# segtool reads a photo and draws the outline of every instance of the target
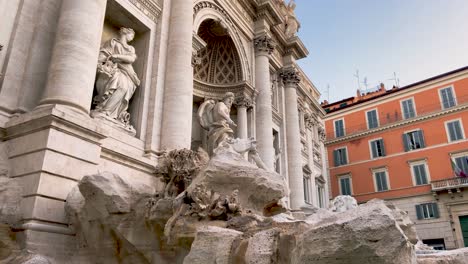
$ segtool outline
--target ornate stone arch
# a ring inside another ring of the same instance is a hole
[[[205,20],[212,19],[216,21],[219,21],[224,24],[228,31],[228,33],[232,40],[239,56],[241,65],[242,75],[245,81],[249,82],[251,80],[252,76],[248,58],[245,49],[238,31],[236,27],[228,13],[221,7],[213,2],[205,1],[199,1],[193,6],[194,12],[194,26],[193,31],[198,32],[199,27]]]

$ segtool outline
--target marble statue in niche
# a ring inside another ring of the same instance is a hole
[[[137,58],[134,47],[128,44],[135,38],[135,33],[133,29],[122,27],[119,32],[119,37],[111,39],[103,44],[100,50],[97,69],[96,90],[97,94],[92,101],[96,106],[91,112],[91,117],[103,118],[112,122],[122,128],[128,133],[132,135],[137,133],[130,123],[130,113],[127,112],[130,100],[135,92],[136,88],[140,85],[140,81],[132,65]]]

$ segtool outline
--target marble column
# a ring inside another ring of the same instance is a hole
[[[272,120],[272,112],[271,89],[269,62],[269,57],[272,53],[274,49],[272,39],[266,36],[256,38],[254,41],[255,49],[255,87],[258,92],[256,99],[256,132],[257,148],[260,156],[263,160],[266,166],[272,170],[274,169],[274,158],[275,154],[273,145]]]
[[[300,134],[299,117],[297,99],[297,90],[300,79],[297,72],[294,68],[288,68],[281,71],[280,75],[284,83],[285,95],[285,107],[286,129],[287,150],[288,160],[288,170],[290,194],[290,206],[292,210],[298,210],[305,205],[304,196],[302,158]]]
[[[248,97],[243,95],[243,96],[238,97],[236,98],[234,103],[237,109],[237,137],[243,139],[249,138],[248,137],[248,122],[247,109],[251,107],[252,105],[252,100]]]
[[[193,0],[171,0],[171,13],[167,57],[167,62],[162,123],[161,149],[178,149],[185,148],[190,149],[191,143],[192,118],[193,98],[193,83],[192,50]]]
[[[97,63],[101,40],[107,0],[63,0],[58,25],[48,76],[45,92],[39,105],[48,105],[59,104],[66,105],[79,110],[85,113],[89,113],[91,105]]]

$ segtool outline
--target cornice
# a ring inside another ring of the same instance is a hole
[[[255,16],[255,20],[264,19],[265,19],[267,23],[271,26],[274,26],[279,24],[282,23],[282,17],[281,12],[275,4],[268,0],[265,0],[261,1],[255,1],[256,12]]]
[[[461,111],[468,109],[468,104],[464,104],[456,107],[424,115],[415,118],[404,120],[372,129],[344,136],[344,137],[337,138],[330,140],[325,141],[325,145],[327,146],[351,140],[352,139],[358,138],[377,133],[387,130],[423,121],[445,115]]]
[[[155,22],[157,23],[159,17],[162,11],[162,8],[158,5],[157,1],[151,0],[129,0],[129,1],[149,18]]]
[[[239,83],[233,84],[229,84],[215,85],[207,83],[194,79],[194,94],[203,98],[222,99],[223,95],[227,92],[232,92],[235,94],[241,95],[242,94],[250,97],[251,98],[255,98],[255,91],[252,85],[244,81]]]

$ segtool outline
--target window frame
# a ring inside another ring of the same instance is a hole
[[[458,119],[449,120],[444,122],[447,138],[448,142],[453,142],[460,141],[466,139],[464,129],[463,123],[461,118],[456,118]],[[457,122],[458,121],[460,125],[460,127],[462,138],[460,139],[452,140],[450,137],[449,129],[448,124],[453,122]]]
[[[410,167],[410,170],[412,177],[413,186],[421,186],[430,184],[431,180],[431,178],[428,163],[427,165],[427,160],[423,159],[425,160],[410,161],[409,163]],[[414,167],[417,166],[421,166],[419,165],[424,165],[426,176],[425,174],[427,183],[425,184],[417,184],[416,176],[414,171]]]
[[[453,85],[449,85],[438,89],[438,93],[441,107],[442,110],[445,110],[454,107],[458,105],[457,98],[454,87]],[[451,89],[452,94],[454,103],[454,105],[446,108],[444,106],[442,95],[442,90],[446,90],[444,89]]]
[[[389,177],[388,169],[386,168],[374,168],[376,169],[372,169],[372,173],[374,185],[374,188],[375,192],[383,192],[391,190],[390,182]],[[386,190],[378,190],[377,179],[376,180],[377,173],[381,173],[383,172],[385,173],[385,177],[387,188]]]
[[[417,219],[420,220],[429,220],[436,219],[440,218],[440,214],[437,202],[425,202],[427,203],[423,203],[415,205]],[[425,217],[424,216],[424,208],[427,208],[428,214],[429,216],[430,214],[428,206],[431,205],[433,216]],[[418,211],[418,207],[421,208],[420,214]]]
[[[417,109],[414,97],[410,97],[400,100],[400,104],[402,116],[402,120],[405,120],[417,117],[417,113],[416,109]],[[409,100],[411,100],[413,105],[414,116],[406,118],[405,115],[403,103],[404,102]]]
[[[381,138],[375,138],[368,141],[369,149],[370,158],[373,160],[374,159],[382,158],[386,156],[386,152],[383,138],[379,137]],[[374,157],[373,155],[372,146],[372,142],[379,141],[381,140],[382,141],[383,147],[383,156]]]
[[[344,147],[335,148],[333,151],[333,156],[334,166],[336,167],[345,166],[343,165],[348,165],[349,163],[349,157],[348,153],[347,146],[342,146]],[[342,150],[340,149],[344,149],[346,154],[346,163],[340,163],[338,166],[335,162],[335,155],[334,153],[338,150]]]
[[[375,109],[372,109],[365,111],[365,115],[367,127],[369,129],[374,129],[379,127],[380,126],[380,122],[377,108],[373,108]],[[376,115],[376,118],[377,126],[372,128],[370,126],[368,115],[369,112],[373,112],[371,111],[375,111]]]
[[[422,143],[423,146],[418,148],[413,148],[415,149],[408,148],[408,150],[406,150],[405,146],[406,146],[404,141],[403,143],[404,151],[407,152],[413,151],[426,148],[427,146],[425,139],[424,133],[422,129],[418,128],[416,128],[411,130],[405,131],[404,131],[402,135],[406,135],[410,133],[419,132],[421,133],[422,137],[422,142],[418,142],[421,143]],[[406,142],[408,143],[408,147],[410,147],[409,144],[411,142]],[[406,141],[406,136],[404,136],[404,137]]]
[[[341,119],[337,119],[333,120],[334,132],[335,139],[336,138],[338,138],[346,136],[346,130],[345,119],[343,118],[339,118]],[[337,136],[336,122],[338,121],[342,121],[343,125],[343,135],[341,136]]]
[[[311,178],[310,174],[306,174],[304,175],[303,176],[303,181],[304,197],[304,201],[307,205],[308,204],[312,205],[313,202],[312,197],[313,192],[312,191],[312,185]]]
[[[461,151],[463,152],[451,153],[450,156],[450,164],[453,161],[456,165],[456,159],[464,157],[468,157],[468,151]],[[468,175],[468,167],[467,170],[465,173],[467,173]],[[462,169],[464,168],[459,168]],[[458,164],[457,165],[458,167]]]
[[[345,175],[340,175],[336,178],[338,178],[339,192],[340,195],[348,195],[352,196],[354,193],[353,189],[352,178],[351,174],[343,174]],[[350,194],[343,194],[343,190],[341,182],[342,179],[347,179],[349,180],[349,184]]]

